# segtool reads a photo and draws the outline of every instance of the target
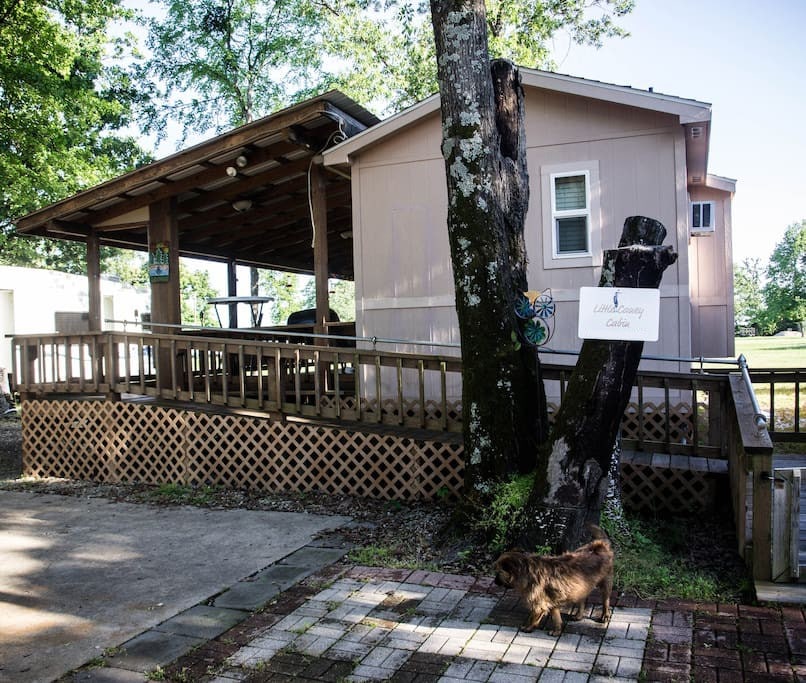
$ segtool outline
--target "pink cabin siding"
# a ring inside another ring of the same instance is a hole
[[[705,187],[691,188],[690,202],[711,202],[714,210],[713,231],[698,231],[690,225],[689,256],[692,265],[690,281],[692,320],[692,353],[697,356],[712,357],[731,357],[735,356],[734,333],[734,308],[732,243],[731,234],[733,183],[724,179],[718,179],[710,175]]]
[[[718,292],[715,283],[697,282],[696,290],[690,290],[692,272],[702,276],[704,268],[690,262],[706,256],[690,246],[687,153],[691,157],[684,124],[699,116],[710,118],[710,107],[686,100],[674,112],[664,99],[657,110],[655,96],[647,93],[648,106],[631,91],[607,89],[599,98],[578,93],[599,93],[599,85],[573,78],[564,91],[531,86],[526,77],[526,133],[531,196],[526,226],[530,289],[550,288],[557,303],[554,337],[548,346],[557,349],[578,349],[577,326],[579,287],[598,285],[602,250],[617,247],[625,217],[638,214],[657,218],[667,227],[667,240],[679,254],[678,262],[666,272],[661,289],[661,330],[659,342],[646,344],[645,353],[688,357],[695,349],[693,320],[698,320],[698,335],[709,317],[729,317],[732,344],[732,307],[724,299],[732,293],[732,283]],[[352,167],[357,331],[359,335],[450,343],[459,342],[446,223],[447,199],[438,100],[433,98],[384,123],[325,154],[325,163]],[[591,257],[556,259],[551,244],[552,219],[549,192],[551,173],[584,171],[590,178],[591,212]],[[729,264],[729,240],[726,249],[708,255],[710,270],[725,273],[724,259]],[[440,353],[459,353],[436,346],[418,348]],[[709,286],[720,301],[705,297]],[[573,364],[573,357],[551,358]],[[721,212],[729,214],[729,195]],[[397,350],[414,350],[406,345],[399,345]]]

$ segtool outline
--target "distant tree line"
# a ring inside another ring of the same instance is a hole
[[[788,329],[802,330],[803,322],[806,317],[806,219],[788,226],[783,237],[774,249],[766,266],[760,258],[747,258],[740,264],[734,266],[735,321],[738,334],[751,333],[769,335]]]

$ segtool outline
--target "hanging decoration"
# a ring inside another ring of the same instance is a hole
[[[551,293],[551,288],[540,291],[531,290],[522,293],[517,297],[515,305],[515,312],[518,317],[525,320],[523,328],[523,335],[528,342],[535,346],[542,346],[549,341],[553,333],[553,319],[555,312],[555,303]]]
[[[169,244],[162,242],[158,242],[155,246],[154,250],[149,252],[149,278],[151,282],[165,282],[169,280],[170,271],[169,262]]]

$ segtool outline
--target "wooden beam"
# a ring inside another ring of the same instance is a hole
[[[17,232],[27,232],[43,224],[50,219],[72,214],[135,189],[213,158],[259,141],[294,125],[311,121],[324,113],[327,108],[327,102],[320,100],[300,108],[294,108],[240,127],[229,133],[131,172],[67,199],[32,213],[18,220]]]
[[[87,238],[86,247],[88,286],[89,328],[90,331],[101,331],[102,327],[101,311],[102,305],[100,286],[101,275],[100,268],[100,248],[98,235],[92,230]]]
[[[203,166],[205,170],[177,180],[163,179],[164,185],[157,189],[138,195],[133,196],[124,194],[120,195],[122,202],[98,211],[93,211],[84,219],[89,223],[95,225],[136,209],[146,206],[156,201],[196,189],[201,190],[206,185],[219,181],[226,176],[226,168],[228,164],[215,165],[208,162],[204,162],[197,165]],[[254,165],[265,163],[299,148],[291,143],[277,143],[267,148],[249,153],[250,163]],[[231,184],[236,184],[239,179],[233,178]],[[243,175],[239,178],[249,177]]]
[[[326,180],[322,168],[315,165],[310,168],[310,188],[311,216],[313,236],[313,251],[316,305],[316,320],[314,328],[315,332],[321,334],[326,332],[325,324],[329,319],[328,265],[327,210]]]
[[[164,199],[150,205],[150,218],[148,232],[148,249],[150,255],[154,253],[159,243],[168,247],[168,280],[160,281],[151,281],[151,309],[152,323],[181,324],[179,269],[179,245],[176,218],[175,201],[171,199]],[[155,328],[155,332],[174,333],[172,328]]]

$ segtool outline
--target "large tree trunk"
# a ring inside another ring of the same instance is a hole
[[[523,95],[517,70],[510,62],[488,60],[486,14],[483,0],[431,0],[438,65],[448,197],[448,225],[463,362],[463,404],[466,463],[465,492],[472,497],[489,492],[492,484],[516,472],[529,471],[534,468],[536,449],[545,436],[545,403],[536,351],[519,341],[519,324],[513,308],[517,294],[527,290],[524,221],[529,199],[523,122]]]
[[[608,472],[611,468],[615,442],[636,375],[644,342],[585,340],[577,364],[570,379],[549,440],[540,450],[535,482],[520,525],[513,540],[524,547],[549,546],[557,551],[578,547],[586,523],[597,523],[608,486]],[[657,221],[642,217],[631,217],[626,220],[619,248],[605,251],[600,286],[659,288],[663,272],[678,258],[670,246],[660,246],[666,234],[664,226]]]

